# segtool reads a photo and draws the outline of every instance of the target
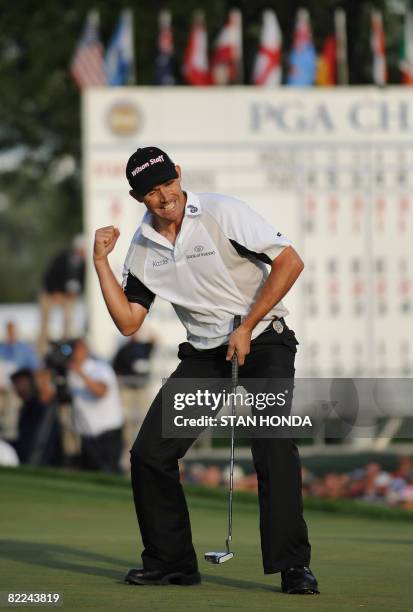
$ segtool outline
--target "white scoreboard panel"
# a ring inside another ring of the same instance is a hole
[[[413,96],[408,88],[350,88],[291,90],[287,88],[268,90],[252,87],[210,88],[134,88],[90,89],[83,98],[83,130],[85,225],[91,243],[95,228],[113,223],[121,229],[121,238],[110,260],[119,279],[128,245],[144,209],[129,197],[124,171],[128,156],[138,147],[152,144],[164,148],[182,168],[184,187],[194,191],[215,191],[234,195],[248,202],[271,222],[277,230],[290,237],[307,266],[285,301],[291,313],[288,320],[300,341],[296,373],[301,376],[413,376],[412,315],[413,229]],[[99,353],[110,356],[121,339],[108,316],[91,266],[88,282],[91,344]],[[176,344],[186,338],[170,306],[157,300],[151,311],[151,322],[162,342],[156,372],[165,376],[176,361]]]

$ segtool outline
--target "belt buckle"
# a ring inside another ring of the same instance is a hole
[[[284,330],[284,326],[280,319],[276,318],[275,318],[272,323],[273,328],[274,330],[277,334],[281,334]]]

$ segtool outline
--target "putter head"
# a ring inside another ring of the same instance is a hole
[[[223,552],[207,552],[204,556],[206,561],[207,561],[214,564],[221,564],[233,558],[234,557],[234,553],[227,551]]]

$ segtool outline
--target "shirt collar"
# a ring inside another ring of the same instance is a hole
[[[155,242],[171,249],[173,247],[169,241],[155,230],[152,225],[152,213],[147,209],[142,219],[141,226],[142,235],[147,238]],[[202,211],[201,204],[197,195],[192,192],[186,190],[187,199],[184,216],[190,218],[200,215]]]

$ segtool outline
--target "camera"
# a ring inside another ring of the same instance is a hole
[[[75,341],[73,340],[65,340],[67,341],[54,342],[50,342],[45,358],[45,366],[51,370],[56,388],[58,403],[66,403],[71,401],[71,397],[67,385],[66,376],[69,362],[73,353]]]

